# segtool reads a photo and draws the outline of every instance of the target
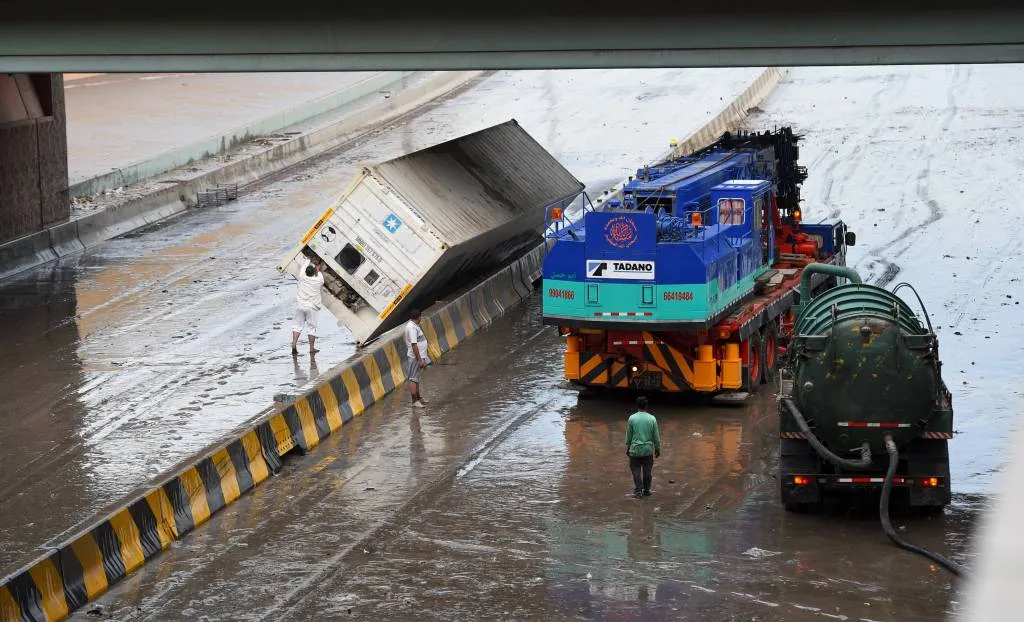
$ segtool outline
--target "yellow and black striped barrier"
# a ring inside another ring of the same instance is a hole
[[[57,620],[96,597],[182,536],[207,520],[213,514],[269,477],[271,471],[280,468],[280,460],[263,423],[233,441],[204,457],[192,466],[158,486],[5,581],[0,588],[0,620]]]
[[[282,457],[294,450],[307,452],[406,381],[404,335],[398,334],[373,347],[334,376],[242,433],[240,437],[204,456],[200,460],[0,583],[0,622],[57,621],[93,599],[231,503],[282,468]],[[432,314],[422,324],[431,357],[437,359],[530,295],[533,281],[539,278],[543,247],[538,248]]]

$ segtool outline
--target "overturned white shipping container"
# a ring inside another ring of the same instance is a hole
[[[577,180],[513,120],[386,162],[365,168],[280,264],[279,270],[298,275],[300,254],[321,262],[325,279],[324,304],[363,344],[405,321],[411,307],[427,308],[439,297],[494,268],[506,264],[540,244],[547,210],[552,206],[568,204],[583,191],[583,184]]]

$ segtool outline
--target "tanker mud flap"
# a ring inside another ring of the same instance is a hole
[[[913,486],[908,489],[909,496],[908,503],[912,507],[940,510],[951,502],[951,486],[947,440],[917,438],[909,442],[902,453],[902,457],[906,460],[907,477],[917,478],[937,475],[944,485],[932,487]]]
[[[821,470],[817,455],[806,440],[783,438],[780,443],[780,456],[779,479],[781,500],[786,510],[795,512],[816,510],[823,501],[823,492],[816,476]]]

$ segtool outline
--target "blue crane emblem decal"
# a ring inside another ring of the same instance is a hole
[[[394,234],[400,227],[402,223],[399,218],[392,213],[383,221],[383,226],[390,232],[388,233]]]

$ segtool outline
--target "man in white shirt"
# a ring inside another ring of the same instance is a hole
[[[324,283],[324,278],[317,265],[312,264],[303,254],[297,259],[300,263],[300,273],[297,278],[298,284],[296,300],[297,301],[295,325],[293,329],[292,350],[292,356],[298,355],[297,342],[304,327],[308,335],[310,356],[319,351],[314,347],[317,318],[317,312],[320,308],[322,303],[321,290]]]
[[[431,362],[427,353],[428,344],[424,333],[420,325],[421,311],[413,309],[410,314],[410,319],[405,326],[405,341],[407,345],[407,363],[406,372],[413,408],[422,408],[428,403],[421,398],[419,392],[419,387],[421,379],[421,372]]]

